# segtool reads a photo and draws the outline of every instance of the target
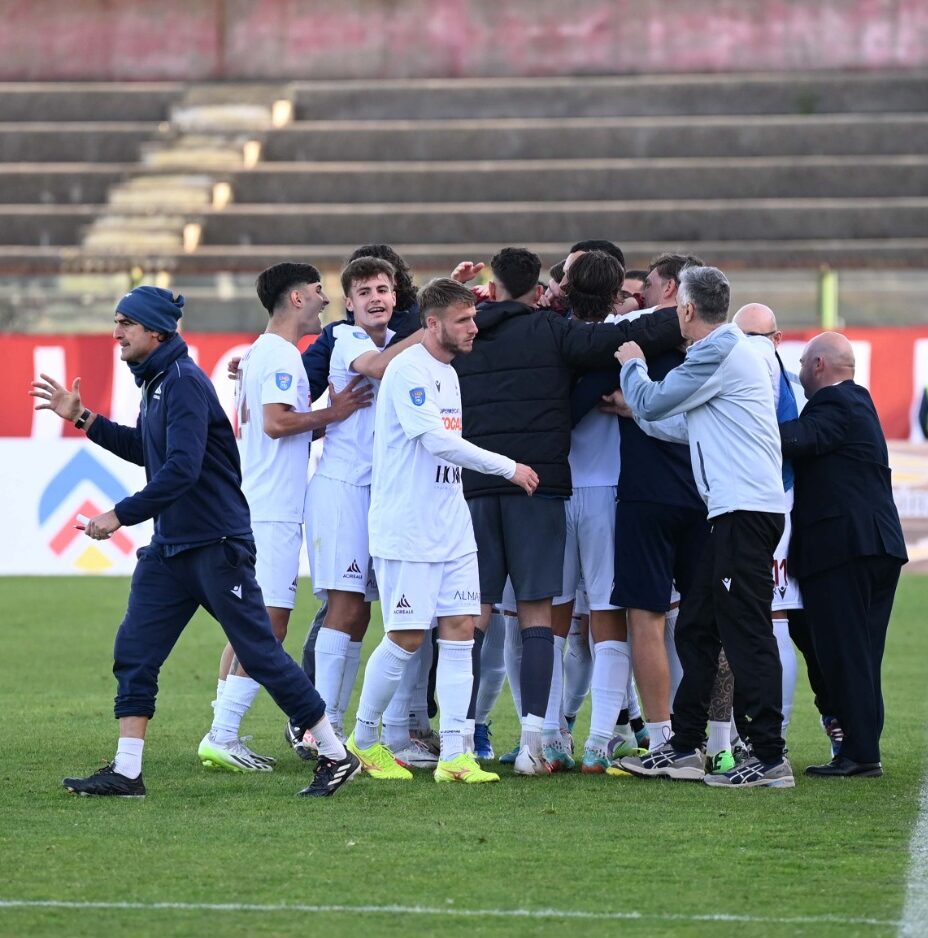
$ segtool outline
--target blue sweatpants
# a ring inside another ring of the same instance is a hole
[[[316,724],[324,714],[325,704],[306,675],[275,638],[254,572],[255,548],[252,542],[227,538],[219,542],[165,557],[156,545],[140,549],[130,589],[128,609],[115,638],[113,670],[118,683],[115,717],[154,716],[159,671],[197,607],[203,606],[221,625],[243,667],[253,679],[263,686],[294,724],[305,729]]]

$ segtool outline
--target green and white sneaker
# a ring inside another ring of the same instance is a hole
[[[271,772],[274,768],[252,752],[238,739],[227,742],[218,742],[211,731],[204,737],[199,746],[197,753],[202,765],[207,768],[241,773],[256,772]]]
[[[723,750],[706,759],[706,770],[707,774],[720,775],[725,774],[735,768],[737,763],[731,750]]]

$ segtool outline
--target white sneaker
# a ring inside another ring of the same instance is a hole
[[[410,737],[414,740],[418,740],[424,744],[436,757],[440,755],[440,735],[433,729],[427,730],[416,730],[410,731]]]
[[[239,741],[245,751],[253,758],[270,766],[276,765],[277,761],[275,757],[254,752],[246,743],[253,738],[251,735],[244,737],[239,737]]]
[[[227,742],[218,742],[210,731],[203,739],[198,748],[198,756],[202,764],[207,768],[218,769],[235,772],[272,772],[272,766],[260,760],[238,739]]]
[[[528,746],[522,745],[514,762],[514,774],[531,776],[538,775],[550,775],[550,768],[544,760],[541,753],[533,753]]]
[[[418,739],[411,738],[409,746],[393,753],[397,762],[406,767],[434,769],[438,763],[438,758],[425,743]]]

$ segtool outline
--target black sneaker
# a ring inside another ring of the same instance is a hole
[[[324,797],[333,795],[340,787],[355,777],[361,770],[361,764],[358,758],[350,751],[346,749],[346,756],[340,760],[333,760],[319,753],[313,780],[309,786],[299,792],[299,796],[316,797]]]
[[[308,744],[305,739],[304,732],[288,720],[285,726],[284,736],[286,741],[301,760],[306,761],[314,761],[317,757],[317,750]]]
[[[136,779],[131,779],[115,771],[115,763],[111,763],[86,778],[67,778],[63,780],[64,787],[72,793],[84,796],[112,796],[132,798],[140,798],[145,797],[146,791],[141,773]]]

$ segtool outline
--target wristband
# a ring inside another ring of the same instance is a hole
[[[74,422],[75,427],[80,430],[84,429],[85,425],[92,415],[92,411],[85,408],[80,415]]]

